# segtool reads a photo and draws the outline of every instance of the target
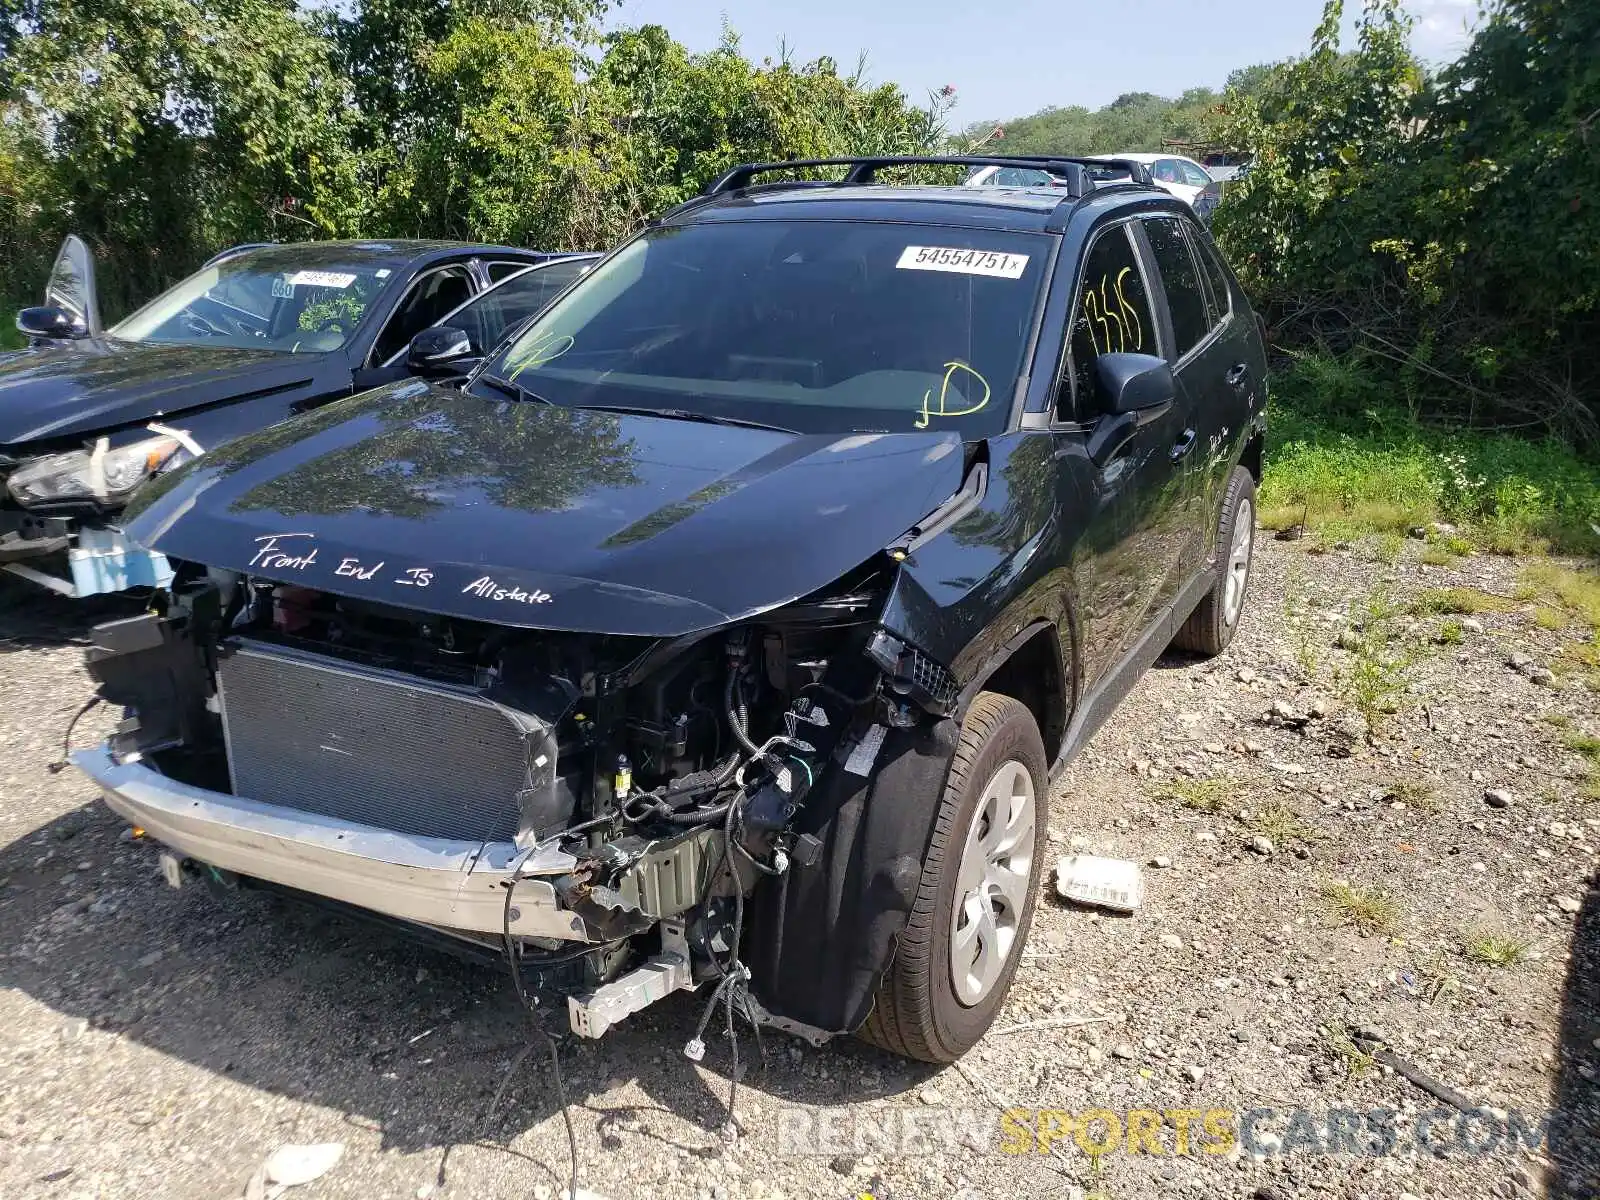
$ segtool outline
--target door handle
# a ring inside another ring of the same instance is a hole
[[[1237,388],[1242,386],[1250,374],[1250,366],[1246,363],[1238,363],[1228,370],[1224,377],[1227,384],[1231,387]]]
[[[1197,439],[1196,431],[1192,428],[1186,430],[1178,442],[1173,447],[1170,454],[1172,462],[1179,462],[1193,447]]]

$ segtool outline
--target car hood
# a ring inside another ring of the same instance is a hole
[[[954,433],[812,435],[495,400],[408,380],[343,401],[222,447],[141,491],[126,529],[133,539],[171,557],[372,601],[518,627],[665,636],[694,632],[767,610],[826,586],[898,537],[959,488],[963,466],[962,444]]]
[[[314,356],[238,348],[130,342],[99,337],[0,355],[0,445],[12,445],[100,432],[163,417],[202,405],[293,388],[311,379]]]

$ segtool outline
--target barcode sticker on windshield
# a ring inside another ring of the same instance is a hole
[[[347,288],[358,278],[354,273],[332,272],[309,270],[300,270],[290,277],[289,282],[291,286],[301,286]]]
[[[898,269],[935,271],[968,274],[1016,280],[1021,277],[1029,261],[1029,256],[992,251],[943,247],[907,246],[896,264]]]

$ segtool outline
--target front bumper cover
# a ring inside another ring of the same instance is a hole
[[[414,836],[346,823],[177,782],[139,761],[118,762],[105,745],[73,753],[70,760],[99,787],[108,806],[172,850],[222,869],[352,904],[393,918],[442,929],[500,936],[505,915],[506,886],[525,851],[512,842],[461,841]],[[574,869],[577,860],[553,845],[535,850],[518,870],[508,930],[514,935],[583,942],[591,940],[580,917],[559,904],[552,881]]]

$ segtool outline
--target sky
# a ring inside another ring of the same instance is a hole
[[[831,54],[847,72],[865,51],[871,81],[898,83],[919,103],[931,89],[954,84],[959,102],[948,123],[954,127],[1030,114],[1050,105],[1100,107],[1127,91],[1150,91],[1174,97],[1191,86],[1221,87],[1231,69],[1302,54],[1321,15],[1322,0],[921,0],[805,0],[801,3],[775,3],[770,0],[622,0],[609,18],[608,25],[660,24],[692,50],[709,50],[719,43],[724,18],[740,36],[743,52],[755,61],[776,56],[785,42],[799,62]],[[1421,58],[1435,62],[1451,59],[1465,46],[1464,26],[1477,12],[1477,0],[1406,0],[1417,22],[1412,45]],[[1346,0],[1347,13],[1360,9],[1360,0]]]

